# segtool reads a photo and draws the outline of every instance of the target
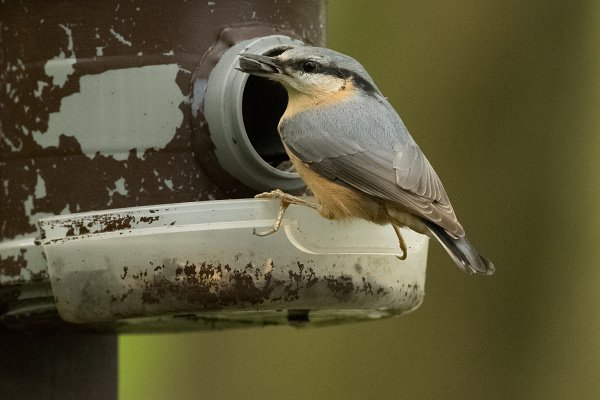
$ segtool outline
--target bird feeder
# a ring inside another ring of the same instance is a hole
[[[300,195],[305,185],[291,168],[275,127],[286,106],[285,92],[277,84],[236,71],[238,53],[247,52],[271,55],[301,44],[323,45],[324,7],[320,1],[295,4],[195,2],[172,5],[134,1],[126,5],[99,5],[106,13],[84,13],[73,20],[51,12],[52,2],[36,2],[29,21],[17,17],[18,9],[5,4],[2,18],[2,104],[0,178],[4,189],[0,235],[0,325],[6,328],[91,330],[95,331],[140,332],[210,329],[270,324],[323,325],[400,315],[418,307],[423,299],[428,238],[404,229],[409,258],[401,260],[395,231],[359,220],[341,223],[325,220],[314,210],[292,205],[286,214],[280,231],[267,237],[254,236],[253,230],[270,227],[277,214],[278,202],[252,198],[258,192],[277,188]],[[123,18],[97,20],[98,15],[119,14],[136,20],[136,25]]]

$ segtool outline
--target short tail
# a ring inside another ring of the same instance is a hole
[[[442,228],[434,223],[424,220],[425,225],[429,230],[438,240],[446,250],[458,267],[467,273],[477,273],[487,275],[491,275],[495,272],[495,268],[492,262],[478,253],[476,249],[470,244],[466,237],[454,238]]]

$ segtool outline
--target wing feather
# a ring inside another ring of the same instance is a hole
[[[439,225],[454,236],[463,237],[465,232],[457,219],[440,179],[425,156],[410,135],[394,109],[383,98],[379,101],[373,100],[367,104],[350,101],[315,111],[298,113],[292,119],[282,121],[280,128],[282,139],[290,151],[317,173],[332,180],[340,181],[363,192],[376,197],[387,203],[407,210],[416,215]]]

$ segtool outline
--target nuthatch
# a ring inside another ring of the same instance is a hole
[[[293,196],[278,190],[257,195],[262,198],[276,198],[280,200],[280,212],[272,228],[258,235],[266,235],[277,231],[289,204],[300,204],[317,209],[322,216],[329,219],[359,218],[379,224],[391,224],[395,231],[405,259],[407,249],[398,227],[406,226],[422,234],[429,234],[438,239],[457,265],[464,271],[490,275],[496,270],[491,262],[477,252],[467,239],[438,176],[396,112],[379,90],[363,66],[351,57],[326,48],[302,46],[289,49],[274,57],[252,54],[240,54],[239,71],[275,80],[283,85],[288,92],[288,104],[278,126],[281,139],[292,163],[316,198],[317,203]]]

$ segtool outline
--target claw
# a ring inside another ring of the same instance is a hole
[[[289,207],[290,203],[282,199],[280,202],[279,212],[271,228],[268,229],[262,232],[256,232],[255,227],[253,230],[253,234],[259,236],[266,236],[276,232],[279,230],[285,211]],[[265,194],[271,194],[269,193],[262,193]],[[284,194],[283,192],[280,193]]]
[[[266,236],[278,231],[282,222],[285,211],[292,204],[296,204],[318,209],[319,205],[316,203],[293,196],[284,192],[279,189],[277,189],[270,192],[266,192],[255,195],[255,198],[274,199],[280,199],[280,205],[278,214],[271,228],[262,232],[256,232],[256,229],[253,229],[253,234],[257,236]]]
[[[255,227],[254,229],[253,227],[253,235],[261,237],[270,235],[278,230],[272,227],[267,230],[261,232],[257,232]]]

